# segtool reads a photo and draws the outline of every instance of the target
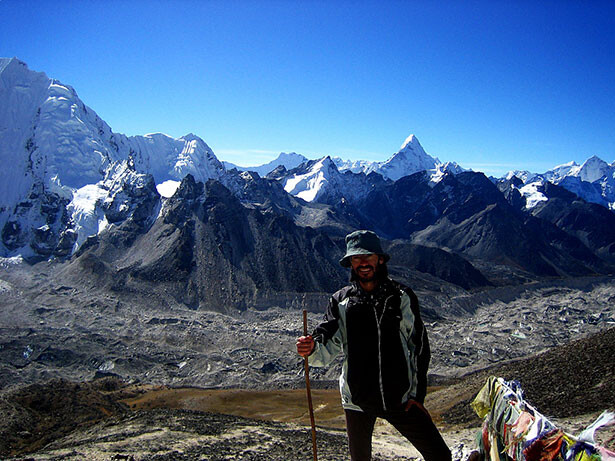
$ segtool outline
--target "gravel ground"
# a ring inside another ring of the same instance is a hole
[[[0,401],[0,408],[5,416],[0,426],[2,444],[0,453],[5,455],[29,453],[25,459],[74,460],[86,459],[99,460],[119,459],[150,460],[287,460],[311,459],[310,429],[296,425],[179,409],[159,409],[134,411],[119,402],[142,391],[111,378],[88,383],[77,384],[59,380],[4,392]],[[469,408],[469,403],[490,374],[520,380],[529,402],[570,434],[577,434],[603,410],[615,408],[615,366],[610,358],[615,354],[615,327],[527,359],[504,364],[460,378],[428,395],[426,405],[443,431],[445,439],[453,451],[453,460],[465,460],[474,446],[474,437],[481,423]],[[384,422],[377,425],[374,441],[374,460],[420,459],[418,453]],[[318,428],[318,449],[322,460],[347,459],[345,431]],[[598,433],[598,441],[611,449],[615,448],[615,427]]]

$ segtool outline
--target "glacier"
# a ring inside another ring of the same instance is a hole
[[[114,132],[95,112],[81,101],[73,88],[47,76],[43,73],[30,70],[25,63],[16,58],[0,58],[0,162],[11,167],[0,170],[0,226],[5,256],[20,254],[29,255],[40,250],[41,240],[45,241],[45,252],[49,251],[65,237],[64,245],[70,245],[74,251],[88,236],[95,234],[107,226],[106,216],[112,211],[104,208],[115,183],[122,184],[129,179],[134,182],[137,176],[152,176],[157,185],[170,181],[180,181],[188,174],[192,174],[198,182],[222,178],[227,172],[209,146],[198,136],[189,134],[177,139],[161,133],[128,137]],[[33,236],[38,235],[39,243],[34,243]]]

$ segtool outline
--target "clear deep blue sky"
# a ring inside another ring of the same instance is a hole
[[[0,56],[21,58],[31,68],[73,86],[83,101],[107,121],[114,131],[131,135],[162,131],[176,138],[191,131],[204,139],[220,159],[243,165],[262,164],[284,152],[294,151],[313,158],[332,154],[351,159],[384,160],[397,151],[407,135],[414,133],[430,155],[497,176],[513,168],[541,172],[572,159],[580,163],[594,154],[611,163],[615,158],[615,1],[403,1],[108,1],[50,1],[0,0]]]

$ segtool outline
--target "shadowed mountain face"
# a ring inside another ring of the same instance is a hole
[[[395,256],[391,263],[392,272],[398,267],[414,268],[418,271],[432,275],[437,278],[453,284],[468,290],[476,288],[489,286],[490,282],[484,277],[482,273],[466,260],[458,255],[436,248],[406,243],[402,241],[393,241],[386,251]]]
[[[615,262],[615,214],[604,207],[593,203],[589,203],[563,188],[547,182],[544,186],[544,193],[548,196],[549,200],[538,204],[532,211],[532,216],[548,221],[571,236],[576,238],[598,255],[610,262]]]
[[[249,305],[265,307],[288,296],[289,303],[303,293],[325,293],[335,291],[347,277],[345,270],[337,263],[343,251],[326,235],[308,227],[299,227],[286,215],[270,209],[264,212],[246,207],[219,182],[197,183],[189,175],[182,183],[176,194],[166,202],[154,224],[148,229],[137,228],[128,220],[109,232],[101,234],[97,242],[89,243],[69,265],[65,272],[77,278],[84,270],[115,290],[129,290],[144,286],[169,292],[179,301],[194,308],[205,308],[224,312]]]
[[[492,284],[470,261],[478,262],[482,270],[491,264],[538,276],[575,276],[610,272],[610,266],[606,260],[615,237],[606,232],[593,232],[581,223],[576,226],[572,213],[589,213],[595,226],[603,227],[615,219],[609,210],[591,214],[593,205],[579,200],[572,202],[556,197],[531,213],[512,205],[502,191],[480,173],[466,172],[457,175],[447,174],[435,184],[426,173],[417,173],[394,182],[383,183],[355,202],[340,201],[335,205],[305,202],[286,193],[279,182],[249,173],[229,175],[223,184],[212,179],[203,185],[187,175],[175,195],[160,205],[154,187],[147,188],[139,197],[140,206],[129,208],[110,202],[108,207],[131,211],[107,230],[84,244],[64,271],[69,278],[79,280],[93,274],[97,284],[119,291],[164,292],[189,307],[227,312],[252,306],[262,308],[274,305],[316,308],[327,295],[345,284],[348,275],[338,262],[343,253],[345,233],[360,227],[377,230],[384,238],[401,239],[391,246],[393,273],[403,282],[420,289],[421,273],[465,289],[484,287]]]
[[[546,202],[551,212],[529,213],[523,209],[525,201],[513,187],[497,187],[481,173],[465,172],[457,175],[447,174],[437,183],[430,182],[429,174],[422,172],[401,179],[390,185],[385,185],[372,192],[358,204],[356,213],[363,226],[374,229],[389,238],[407,239],[416,244],[449,250],[471,260],[479,260],[512,267],[540,276],[579,275],[610,272],[609,264],[598,256],[608,255],[615,236],[603,231],[615,218],[612,212],[604,208],[597,212],[591,208],[600,206],[586,203],[577,198],[577,205],[571,209],[568,202]],[[553,217],[561,213],[569,217],[558,221]],[[571,214],[580,215],[576,224]],[[593,230],[588,229],[585,222],[593,226]],[[604,240],[596,244],[598,236]],[[581,216],[588,218],[583,223]]]

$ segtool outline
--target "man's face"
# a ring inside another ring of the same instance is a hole
[[[376,254],[367,254],[365,255],[355,255],[350,258],[351,267],[361,282],[368,282],[375,279],[378,265],[384,262],[382,257]]]

